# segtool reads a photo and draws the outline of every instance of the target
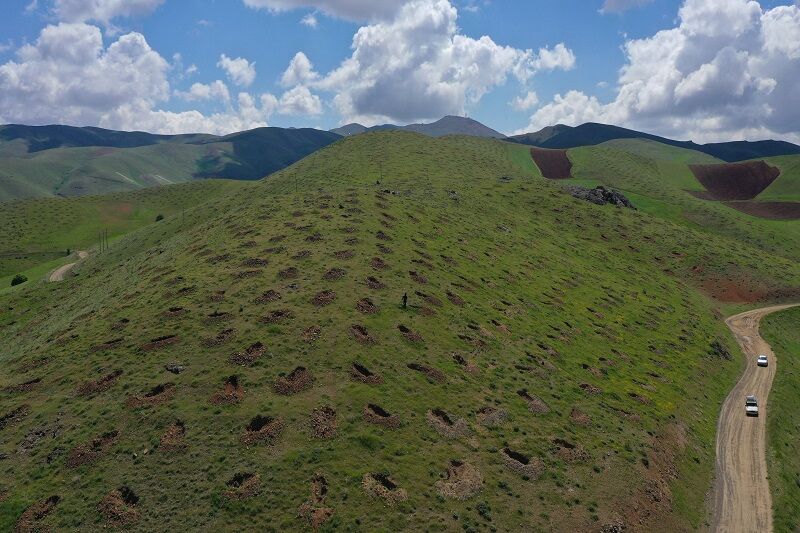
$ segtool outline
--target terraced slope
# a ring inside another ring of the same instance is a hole
[[[680,530],[701,527],[708,518],[699,504],[710,486],[717,410],[740,368],[729,351],[736,347],[710,301],[697,290],[697,266],[724,274],[735,260],[774,286],[800,287],[798,263],[777,257],[765,263],[761,250],[635,212],[580,203],[532,171],[528,149],[496,141],[461,138],[433,139],[397,132],[363,135],[337,143],[260,183],[251,185],[120,239],[107,254],[92,256],[78,267],[77,277],[0,298],[0,444],[0,530],[18,524],[82,530],[123,523],[132,530],[199,529],[291,530],[316,525],[325,530],[585,530],[624,526]]]

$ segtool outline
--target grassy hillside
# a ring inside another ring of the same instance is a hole
[[[800,287],[800,265],[777,257],[763,262],[761,250],[638,212],[579,202],[536,174],[521,148],[497,141],[462,138],[433,139],[397,132],[360,135],[333,145],[262,182],[251,184],[118,240],[107,254],[90,257],[71,279],[0,297],[0,352],[0,454],[0,530],[36,515],[40,526],[87,531],[118,520],[132,530],[196,529],[295,530],[319,520],[323,530],[380,531],[421,530],[597,530],[607,525],[682,531],[703,526],[707,518],[700,503],[711,483],[716,415],[740,368],[737,359],[713,344],[736,348],[712,303],[697,290],[697,266],[723,274],[739,263],[774,286]]]
[[[47,198],[24,200],[0,204],[0,227],[5,228],[0,234],[0,278],[27,270],[37,265],[65,256],[67,250],[87,249],[97,244],[99,233],[105,229],[111,239],[155,222],[157,215],[171,216],[238,187],[240,183],[218,180],[204,180],[198,182],[166,187],[158,187],[125,193],[65,199],[61,198]]]
[[[768,436],[769,450],[767,454],[771,492],[773,496],[774,526],[776,531],[796,531],[800,526],[800,411],[796,408],[797,399],[800,395],[800,327],[800,309],[794,309],[766,317],[761,328],[761,334],[771,345],[777,356],[779,368],[769,400],[770,406],[768,424]]]
[[[723,236],[734,242],[748,242],[770,254],[776,254],[795,261],[800,259],[800,221],[783,221],[762,219],[745,215],[720,203],[698,199],[686,191],[702,191],[702,187],[688,168],[687,164],[715,162],[704,154],[639,140],[627,140],[568,150],[576,182],[588,185],[603,184],[623,190],[641,210],[673,222],[711,234]],[[740,279],[746,284],[758,283],[743,274]],[[756,288],[754,292],[763,292]],[[773,186],[778,184],[780,177]]]
[[[775,182],[758,196],[758,200],[765,201],[800,201],[800,156],[784,156],[782,157],[769,158],[765,160],[771,165],[776,166],[781,169],[781,174]]]

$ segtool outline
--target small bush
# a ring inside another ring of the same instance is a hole
[[[21,274],[18,274],[12,279],[11,283],[11,287],[16,286],[24,283],[28,281],[27,277]]]
[[[164,215],[162,214],[158,214],[155,220],[157,222],[158,222],[164,219]]]

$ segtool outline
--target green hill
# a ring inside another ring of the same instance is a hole
[[[51,196],[77,196],[115,192],[189,181],[201,178],[221,178],[245,180],[257,179],[289,165],[340,138],[337,134],[310,129],[260,128],[223,137],[208,135],[189,135],[167,136],[135,132],[118,132],[93,128],[78,128],[66,126],[31,127],[27,126],[0,126],[0,202],[24,198]]]
[[[525,146],[466,137],[432,138],[395,132],[365,134],[336,143],[261,182],[251,183],[119,239],[107,253],[92,255],[62,284],[36,284],[0,298],[0,455],[0,530],[18,523],[61,530],[92,530],[108,525],[140,531],[173,529],[297,530],[316,522],[324,530],[595,530],[618,527],[683,530],[702,528],[708,519],[701,503],[712,480],[716,411],[741,370],[736,345],[703,287],[698,267],[721,276],[746,269],[773,289],[765,298],[800,287],[798,261],[766,254],[758,243],[663,220],[646,212],[597,206],[574,199],[538,175]]]

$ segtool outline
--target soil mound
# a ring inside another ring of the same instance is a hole
[[[77,389],[77,393],[81,396],[88,396],[102,392],[107,390],[117,383],[119,377],[123,374],[123,370],[116,370],[98,380],[88,381],[83,384]]]
[[[748,215],[760,218],[775,220],[796,220],[800,219],[800,202],[770,202],[748,201],[736,201],[734,202],[725,202],[725,205]]]
[[[353,258],[355,256],[355,252],[352,250],[342,250],[334,253],[334,257],[341,260],[345,260]]]
[[[371,289],[376,290],[381,290],[386,288],[386,285],[375,277],[368,277],[366,281],[367,286]]]
[[[231,319],[232,317],[231,313],[225,312],[215,311],[207,316],[205,320],[206,323],[209,324],[226,321]]]
[[[311,485],[311,497],[298,508],[298,517],[307,520],[312,529],[316,531],[333,516],[334,510],[331,508],[324,507],[325,499],[327,495],[327,482],[324,476],[318,474],[313,479]]]
[[[284,424],[282,417],[263,416],[259,415],[252,419],[246,427],[244,432],[239,440],[245,445],[252,445],[260,443],[272,444],[278,438],[282,432]]]
[[[17,521],[15,528],[16,533],[32,533],[46,530],[40,526],[41,521],[53,512],[61,499],[59,496],[55,495],[35,503],[26,509],[22,514]]]
[[[290,267],[279,272],[278,275],[280,279],[285,280],[296,279],[299,274],[298,269],[294,267]]]
[[[471,374],[475,374],[479,373],[479,369],[477,365],[473,362],[469,361],[459,354],[453,354],[453,359],[459,366],[463,367],[465,371]]]
[[[278,292],[274,290],[268,290],[256,299],[254,303],[260,304],[264,304],[277,301],[281,299],[282,295]]]
[[[398,428],[400,424],[400,420],[397,415],[393,415],[376,404],[368,404],[363,411],[363,417],[366,422],[392,429]]]
[[[179,337],[176,335],[168,335],[156,338],[145,344],[141,348],[145,351],[154,351],[176,343],[179,341]]]
[[[351,378],[355,381],[372,385],[377,385],[382,383],[383,381],[382,377],[372,372],[364,366],[357,362],[353,362],[350,371]]]
[[[571,174],[572,164],[568,158],[566,150],[553,150],[533,147],[530,151],[532,158],[544,177],[548,179],[554,180],[571,179]]]
[[[275,324],[280,323],[286,320],[292,319],[294,316],[290,310],[286,309],[282,309],[278,310],[275,310],[260,318],[260,322],[267,324]]]
[[[309,370],[302,366],[298,366],[290,373],[284,377],[278,377],[273,384],[273,389],[276,393],[284,395],[290,395],[295,394],[310,388],[314,380],[313,376]]]
[[[186,309],[182,307],[171,307],[162,314],[166,318],[174,318],[182,316],[188,313]]]
[[[387,474],[381,473],[369,473],[364,475],[362,482],[362,486],[367,494],[373,497],[382,498],[389,506],[407,500],[408,496],[406,490],[400,488],[391,480]]]
[[[756,197],[777,179],[780,174],[780,169],[769,165],[764,161],[747,162],[710,165],[690,165],[690,169],[707,191],[705,195],[706,199],[721,200],[750,200]]]
[[[465,301],[458,295],[450,291],[447,291],[447,297],[448,299],[451,303],[460,307],[465,305]]]
[[[504,448],[501,453],[504,464],[510,469],[526,477],[534,480],[539,478],[544,469],[544,465],[541,459],[537,458],[532,458],[519,452],[514,451],[508,448]]]
[[[226,379],[224,383],[223,390],[217,392],[210,398],[210,402],[215,405],[232,405],[240,402],[244,396],[244,390],[240,382],[238,377],[234,375]]]
[[[428,279],[423,275],[422,275],[415,271],[409,271],[409,275],[413,281],[414,281],[419,284],[426,284],[428,283]]]
[[[445,478],[436,482],[435,486],[438,492],[442,497],[459,500],[466,500],[474,496],[483,489],[483,476],[475,466],[463,461],[452,460],[445,474]]]
[[[165,452],[173,452],[183,450],[186,446],[185,440],[186,432],[186,428],[184,423],[180,420],[176,420],[166,431],[160,438],[159,449]]]
[[[412,370],[422,373],[427,377],[429,381],[436,383],[442,383],[446,381],[446,377],[444,373],[440,370],[436,368],[423,364],[417,363],[411,363],[407,364],[407,367]]]
[[[589,460],[590,458],[589,454],[581,447],[563,438],[554,438],[552,442],[555,448],[555,454],[564,461],[568,463],[577,462],[584,462]]]
[[[469,425],[463,418],[454,420],[444,411],[440,409],[427,410],[426,417],[429,424],[440,436],[450,439],[454,439],[463,437],[469,435],[470,431]]]
[[[106,495],[98,505],[98,510],[105,520],[114,525],[119,526],[132,523],[139,518],[139,512],[137,508],[139,501],[138,496],[129,487],[123,486]]]
[[[544,401],[540,398],[536,396],[529,394],[526,389],[522,389],[517,392],[519,396],[525,400],[527,404],[530,411],[534,413],[541,414],[545,414],[550,412],[550,409]]]
[[[379,312],[379,308],[368,298],[365,298],[358,301],[356,305],[357,310],[364,314],[376,314]]]
[[[201,343],[206,347],[211,347],[218,346],[225,343],[233,337],[235,333],[235,329],[231,328],[223,330],[214,337],[204,339]]]
[[[317,341],[321,335],[321,328],[315,325],[307,328],[300,335],[302,340],[307,343],[312,343]]]
[[[261,477],[256,473],[246,472],[248,473],[236,473],[226,484],[227,489],[223,492],[223,496],[229,499],[240,501],[254,497],[260,492],[261,484]]]
[[[329,439],[334,437],[338,427],[336,410],[330,406],[326,405],[314,409],[311,414],[310,421],[313,437],[321,439]]]
[[[418,333],[401,324],[396,327],[401,333],[405,339],[411,342],[422,342],[423,340],[422,336]]]
[[[585,413],[577,408],[573,407],[570,413],[570,420],[575,424],[579,426],[587,426],[591,424],[591,418]]]
[[[487,406],[479,409],[476,415],[477,422],[486,427],[496,427],[503,423],[508,417],[508,413],[506,410],[489,406]]]
[[[338,268],[332,268],[323,275],[323,279],[329,281],[340,280],[345,276],[346,272],[344,269]]]
[[[336,292],[332,290],[325,290],[318,293],[312,298],[311,303],[316,306],[319,307],[327,306],[336,300]]]
[[[174,383],[166,383],[155,387],[143,395],[129,397],[126,401],[126,406],[132,408],[149,407],[165,403],[174,397],[175,387]]]
[[[41,383],[41,378],[36,378],[19,384],[10,386],[4,388],[3,391],[7,393],[19,393],[28,392],[38,387]]]
[[[110,451],[119,438],[119,432],[116,430],[112,430],[94,438],[88,442],[77,446],[70,451],[66,459],[66,466],[69,468],[76,468],[80,466],[93,463]]]
[[[367,345],[372,344],[376,344],[377,340],[372,336],[370,334],[368,330],[365,326],[357,325],[351,325],[350,332],[357,342]]]

